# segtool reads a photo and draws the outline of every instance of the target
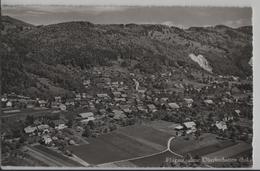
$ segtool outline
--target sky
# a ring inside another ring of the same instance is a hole
[[[43,1],[29,0],[2,0],[2,14],[10,16],[35,25],[45,25],[71,21],[88,21],[97,24],[125,24],[129,23],[144,24],[162,24],[186,28],[193,26],[208,26],[221,24],[233,27],[238,27],[248,25],[252,25],[252,9],[249,7],[203,7],[171,6],[149,6],[145,5],[139,6],[125,6],[130,4],[121,4],[121,6],[113,4],[111,5],[106,4],[106,6],[97,3],[92,4],[85,4],[81,2],[93,1],[91,0],[86,1],[80,0],[73,0],[75,1],[67,0],[47,0]],[[101,1],[96,0],[96,3]],[[78,3],[71,3],[76,2]]]

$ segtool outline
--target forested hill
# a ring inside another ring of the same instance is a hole
[[[119,64],[130,72],[135,71],[137,69],[144,73],[150,73],[159,72],[166,68],[174,68],[187,67],[191,69],[198,70],[208,73],[207,67],[212,69],[211,74],[222,75],[232,75],[244,77],[252,74],[252,69],[249,63],[252,56],[252,27],[248,26],[237,28],[231,28],[223,25],[219,25],[212,27],[192,27],[186,30],[175,27],[170,27],[163,25],[138,25],[134,24],[118,25],[103,25],[93,24],[89,22],[72,22],[62,23],[44,26],[34,26],[4,15],[2,19],[1,43],[2,71],[2,92],[17,92],[29,95],[31,94],[47,92],[46,82],[57,89],[67,91],[76,90],[82,88],[81,76],[80,72],[87,69],[91,69],[94,66],[109,66]],[[191,53],[195,58],[191,58]]]

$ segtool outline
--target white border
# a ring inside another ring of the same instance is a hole
[[[32,0],[2,0],[2,5],[13,5],[17,4],[22,5],[29,5],[32,1],[35,4],[40,4],[45,5],[49,4],[62,5],[79,5],[89,5],[93,6],[98,5],[105,5],[128,6],[175,6],[173,5],[182,6],[203,6],[242,7],[253,7],[253,60],[254,82],[253,90],[254,112],[254,122],[253,127],[254,131],[253,148],[254,152],[253,154],[254,162],[253,169],[260,169],[260,141],[259,137],[260,127],[260,115],[256,113],[260,111],[259,99],[260,91],[260,83],[259,79],[260,75],[260,67],[257,67],[257,64],[260,65],[260,59],[256,56],[259,56],[260,52],[259,48],[260,42],[259,38],[260,32],[259,34],[260,27],[259,23],[260,9],[260,0],[236,0],[232,1],[224,0],[140,0],[79,0],[44,0],[40,1]],[[2,169],[17,169],[17,168],[26,170],[37,169],[47,169],[42,167],[2,167]],[[73,169],[71,168],[57,168],[49,167],[48,169],[58,169],[56,170],[65,169]],[[89,168],[92,169],[103,169],[101,168]],[[141,170],[148,168],[137,168]],[[120,170],[120,169],[113,168],[113,169]],[[80,170],[82,168],[76,168]],[[126,169],[131,169],[130,167]],[[153,169],[152,167],[148,169]],[[160,169],[159,167],[155,169]],[[202,169],[201,167],[197,169]],[[163,170],[168,170],[167,168]],[[107,170],[110,168],[106,168]]]

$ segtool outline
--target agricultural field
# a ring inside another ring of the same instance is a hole
[[[185,154],[190,152],[196,150],[210,146],[213,146],[221,143],[221,141],[216,138],[216,135],[208,133],[204,134],[203,134],[197,139],[193,136],[192,135],[188,135],[184,137],[179,137],[172,141],[171,146],[171,150],[175,151],[179,154]]]
[[[240,142],[235,145],[227,147],[212,153],[205,155],[204,157],[212,158],[216,157],[217,158],[230,158],[235,157],[233,156],[239,157],[239,154],[243,154],[241,153],[249,151],[253,148],[252,147],[250,144],[244,142]]]
[[[51,166],[59,166],[76,167],[80,167],[84,166],[75,161],[66,157],[61,154],[50,149],[41,145],[36,145],[32,147],[28,147],[28,152],[35,157],[40,159],[44,160],[45,163]]]
[[[167,148],[167,142],[172,135],[147,126],[141,125],[136,125],[134,126],[130,126],[122,128],[111,133],[106,134],[101,136],[97,138],[91,138],[88,140],[89,144],[74,146],[69,147],[73,154],[74,154],[88,163],[93,164],[100,164],[114,162],[148,155],[160,152]]]
[[[168,159],[166,158],[175,159],[181,158],[177,156],[168,151],[155,155],[143,158],[134,160],[131,160],[129,161],[139,167],[159,167]]]

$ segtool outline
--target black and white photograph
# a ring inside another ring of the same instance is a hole
[[[253,92],[253,76],[260,74],[253,71],[253,63],[256,65],[253,44],[253,8],[250,4],[241,6],[233,5],[214,5],[214,1],[210,1],[213,5],[197,4],[160,4],[160,0],[153,4],[132,4],[122,0],[116,4],[111,1],[57,0],[1,0],[0,32],[1,80],[1,169],[20,168],[49,168],[118,169],[155,168],[159,169],[190,168],[253,168],[255,147],[253,142],[257,133],[252,125],[256,120],[254,108],[255,104]]]

